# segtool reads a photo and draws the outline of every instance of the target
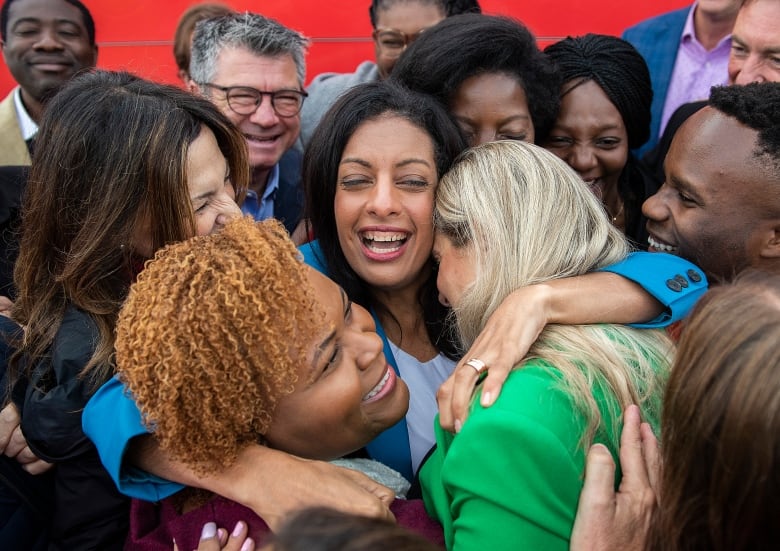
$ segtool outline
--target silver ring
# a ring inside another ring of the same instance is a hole
[[[472,358],[465,363],[469,366],[475,370],[478,375],[488,367],[483,361],[476,358]]]

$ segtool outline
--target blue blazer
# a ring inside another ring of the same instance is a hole
[[[644,57],[649,69],[654,94],[651,109],[652,115],[650,140],[636,151],[639,158],[656,144],[659,138],[660,124],[668,89],[676,59],[681,37],[691,6],[677,10],[640,22],[623,32],[622,38],[632,44],[640,53]]]
[[[291,235],[302,217],[304,199],[301,178],[302,153],[294,149],[290,149],[279,159],[279,186],[274,199],[274,218],[280,220]]]

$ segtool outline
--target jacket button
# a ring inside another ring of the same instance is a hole
[[[675,279],[670,279],[666,281],[666,283],[667,287],[671,290],[675,292],[680,292],[682,289],[682,285]]]
[[[694,269],[690,269],[686,272],[690,280],[695,283],[699,283],[702,279],[701,275],[695,270]]]

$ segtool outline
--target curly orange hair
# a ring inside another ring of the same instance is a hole
[[[324,311],[316,300],[297,252],[282,226],[276,220],[257,223],[246,217],[229,223],[222,232],[170,245],[159,251],[141,273],[121,311],[117,325],[116,356],[118,372],[136,400],[147,427],[154,432],[162,448],[174,458],[184,462],[201,474],[232,464],[241,448],[260,441],[270,423],[278,398],[292,391],[302,363],[307,362],[307,338],[324,327]]]

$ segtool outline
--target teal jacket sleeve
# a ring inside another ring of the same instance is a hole
[[[634,252],[621,262],[605,267],[600,270],[614,273],[635,282],[664,305],[665,311],[655,319],[645,323],[631,324],[634,328],[659,328],[664,327],[685,317],[699,298],[707,291],[708,281],[702,270],[694,264],[677,256],[665,253]]]
[[[123,464],[124,455],[131,439],[148,433],[147,428],[142,423],[140,411],[118,378],[114,377],[103,385],[88,402],[82,416],[83,430],[96,446],[102,462],[120,492],[131,497],[148,501],[158,501],[167,497],[180,490],[183,486],[160,478],[136,468]]]

